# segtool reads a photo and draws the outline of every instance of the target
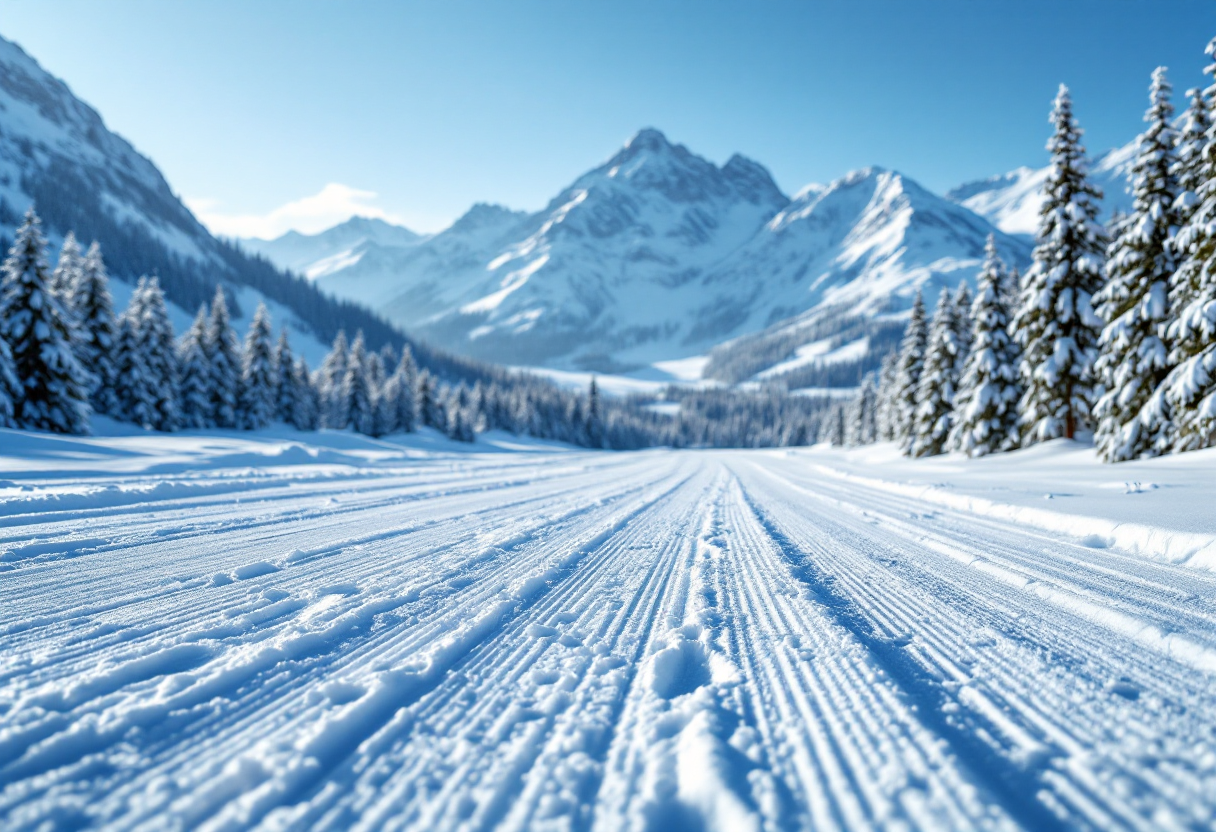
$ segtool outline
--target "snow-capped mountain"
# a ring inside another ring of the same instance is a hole
[[[1043,201],[1042,190],[1049,171],[1049,167],[1037,168],[1021,167],[1007,173],[958,186],[947,193],[946,197],[984,217],[1006,233],[1031,237],[1036,232],[1039,220],[1039,210]],[[1105,221],[1116,210],[1129,211],[1133,202],[1128,190],[1128,173],[1136,151],[1137,140],[1111,150],[1094,159],[1090,168],[1091,181],[1103,190],[1102,217]]]
[[[364,328],[373,343],[402,339],[390,327],[361,308],[329,298],[309,284],[285,274],[212,236],[175,195],[156,166],[124,139],[106,128],[101,116],[15,44],[0,37],[0,242],[5,248],[27,207],[35,205],[55,253],[65,233],[73,229],[84,244],[98,239],[112,277],[116,304],[125,304],[133,281],[142,274],[157,274],[173,307],[174,322],[180,332],[200,303],[210,300],[218,282],[229,288],[238,327],[251,318],[258,302],[266,301],[277,325],[288,325],[294,346],[315,365],[337,328]]]
[[[381,219],[357,216],[317,234],[307,235],[292,231],[272,240],[246,238],[239,241],[243,249],[266,257],[276,264],[312,280],[355,266],[366,257],[373,260],[384,256],[382,250],[387,249],[395,252],[413,247],[428,238],[406,228],[389,223]]]
[[[941,286],[953,286],[976,271],[987,234],[995,232],[1008,259],[1021,264],[1029,253],[1025,242],[1002,234],[970,210],[936,196],[900,174],[876,168],[857,171],[827,185],[810,185],[792,199],[782,193],[763,166],[737,154],[720,167],[649,128],[633,136],[620,151],[564,189],[546,208],[531,215],[480,204],[445,231],[407,247],[370,246],[354,263],[319,274],[318,285],[340,296],[369,304],[432,342],[466,355],[517,364],[601,371],[628,371],[704,353],[724,342],[792,317],[812,314],[899,315],[919,288],[933,297]],[[308,273],[341,258],[336,248],[302,269]]]

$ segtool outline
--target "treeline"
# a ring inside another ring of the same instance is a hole
[[[486,367],[470,385],[462,376],[444,378],[417,362],[409,344],[370,349],[362,331],[350,339],[339,329],[330,351],[315,372],[292,350],[286,328],[275,339],[268,310],[260,304],[242,341],[234,330],[228,297],[221,286],[199,309],[191,327],[177,338],[158,277],[141,277],[125,310],[116,314],[100,246],[95,241],[83,255],[73,233],[67,234],[54,271],[48,267],[40,219],[30,208],[17,231],[0,279],[0,426],[79,434],[88,433],[94,412],[154,431],[215,428],[255,430],[278,422],[301,430],[348,429],[376,437],[430,427],[458,441],[472,441],[479,432],[499,430],[595,448],[632,449],[654,446],[767,446],[808,443],[818,433],[817,405],[773,391],[758,395],[716,391],[672,393],[685,404],[675,417],[653,412],[648,402],[602,398],[594,380],[585,394],[564,390],[538,377]]]
[[[840,443],[898,442],[906,455],[928,456],[956,450],[976,457],[1092,430],[1100,458],[1113,462],[1209,447],[1216,443],[1216,126],[1216,86],[1189,91],[1190,104],[1177,130],[1165,68],[1153,72],[1146,123],[1129,176],[1134,206],[1129,214],[1114,217],[1106,228],[1097,221],[1102,193],[1088,181],[1085,152],[1067,88],[1061,86],[1052,111],[1051,163],[1031,267],[1021,279],[1007,273],[990,238],[975,297],[964,319],[959,298],[942,297],[930,320],[918,296],[899,351],[886,361],[877,377],[867,378],[847,413],[839,412],[832,438]],[[1206,51],[1216,56],[1216,39]],[[1216,64],[1204,70],[1216,76]]]

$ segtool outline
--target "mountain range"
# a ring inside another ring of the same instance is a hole
[[[571,183],[537,213],[478,204],[446,230],[426,237],[360,217],[312,237],[290,234],[273,241],[244,240],[242,246],[307,275],[328,292],[372,306],[405,328],[445,348],[471,357],[559,369],[661,375],[664,369],[706,371],[733,363],[722,356],[755,346],[757,334],[778,331],[789,351],[753,367],[752,374],[718,373],[721,380],[738,381],[768,373],[810,345],[811,362],[825,362],[823,338],[842,334],[824,323],[864,320],[901,321],[918,290],[931,302],[942,288],[951,289],[976,273],[987,235],[995,233],[1002,256],[1020,267],[1028,262],[1030,246],[1023,234],[1002,229],[999,211],[987,216],[960,200],[937,196],[903,174],[875,167],[856,171],[825,185],[809,185],[791,197],[783,193],[763,166],[738,154],[719,166],[650,128],[639,131],[615,154]],[[998,187],[973,188],[993,201]]]

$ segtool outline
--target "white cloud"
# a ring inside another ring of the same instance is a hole
[[[317,194],[291,201],[262,215],[243,215],[222,213],[219,201],[208,198],[185,198],[184,202],[213,234],[231,237],[253,237],[272,239],[292,230],[307,234],[315,234],[355,216],[377,218],[400,224],[396,218],[371,203],[378,196],[375,192],[357,189],[338,183],[326,184]]]

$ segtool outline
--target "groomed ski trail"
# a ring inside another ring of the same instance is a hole
[[[26,483],[0,510],[0,828],[480,830],[1216,829],[1216,574],[1099,549],[825,475],[795,453],[658,451],[632,454],[453,454],[405,465],[234,467],[197,474],[101,475]]]

